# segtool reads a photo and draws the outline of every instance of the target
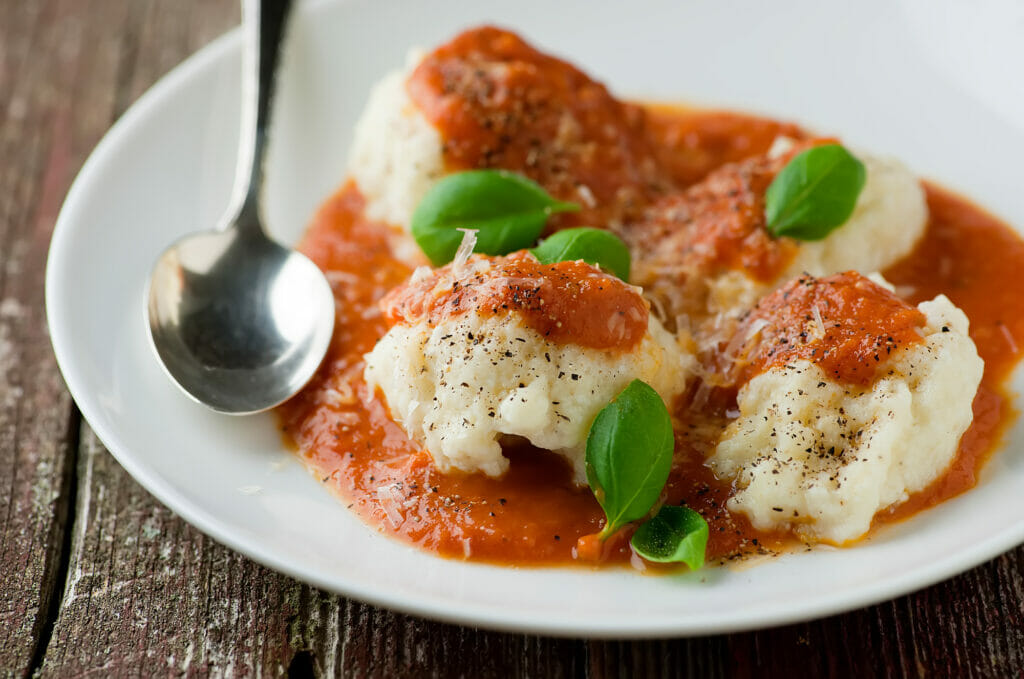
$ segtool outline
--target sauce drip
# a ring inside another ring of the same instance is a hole
[[[555,343],[571,343],[604,350],[629,350],[641,342],[648,326],[648,304],[635,288],[581,261],[564,261],[548,265],[542,264],[530,253],[520,252],[504,257],[486,258],[474,255],[458,273],[449,265],[397,288],[382,301],[381,307],[387,322],[412,324],[425,320],[431,326],[469,312],[487,316],[515,314],[539,334]]]
[[[919,329],[924,326],[926,316],[888,290],[856,272],[852,271],[817,279],[805,274],[761,299],[737,331],[743,336],[749,334],[753,345],[743,358],[737,377],[739,385],[770,369],[801,359],[817,364],[828,375],[838,381],[865,386],[873,382],[878,371],[895,351],[923,341]]]

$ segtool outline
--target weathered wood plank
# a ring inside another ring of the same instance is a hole
[[[589,670],[593,677],[655,676],[666,677],[750,677],[839,676],[884,677],[921,676],[993,677],[1020,676],[1024,668],[1024,548],[1019,548],[956,578],[894,601],[822,620],[749,633],[690,640],[638,642],[596,642],[591,645]]]
[[[338,674],[355,677],[458,677],[468,679],[499,677],[585,677],[585,643],[578,641],[499,633],[426,621],[345,600],[341,621],[341,659],[332,667],[324,667],[322,677]]]
[[[162,507],[127,475],[84,426],[78,461],[79,482],[68,576],[57,623],[42,668],[42,676],[66,677],[92,674],[118,676],[129,674],[208,672],[243,675],[253,666],[282,673],[281,659],[289,656],[291,622],[298,613],[303,586],[268,572],[246,559],[215,544]]]
[[[73,3],[4,1],[0,6],[0,211],[0,673],[23,674],[36,662],[49,625],[51,596],[59,570],[72,480],[74,435],[78,422],[50,351],[43,308],[45,259],[52,227],[67,188],[85,156],[109,125],[112,52],[105,44],[94,44],[101,22],[83,21],[84,12],[67,11]],[[76,116],[77,111],[106,111],[100,116]],[[109,22],[117,3],[109,3],[105,18]],[[116,23],[104,29],[115,36]]]
[[[85,158],[118,113],[118,94],[133,98],[130,78],[122,77],[123,66],[134,62],[124,48],[139,32],[139,17],[131,14],[144,4],[110,0],[83,3],[72,0],[21,1],[1,0],[0,5],[0,189],[0,674],[22,674],[37,660],[54,614],[49,609],[63,557],[65,526],[71,488],[77,419],[49,348],[43,305],[45,263],[50,234],[68,186]],[[181,30],[176,42],[160,41],[168,67],[232,24],[238,3],[227,0],[207,4],[202,20],[193,16],[194,26]]]

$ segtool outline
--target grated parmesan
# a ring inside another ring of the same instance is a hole
[[[1018,346],[1015,341],[1012,334],[1007,326],[1003,323],[999,323],[1000,330],[1010,348],[1011,352],[1014,354],[1018,354]]]
[[[477,230],[471,229],[459,228],[458,230],[464,234],[461,242],[455,254],[452,265],[453,272],[458,275],[462,270],[469,258],[472,254],[477,242]]]
[[[427,266],[419,266],[414,271],[410,278],[410,283],[415,284],[424,280],[430,276],[432,272],[431,268]]]
[[[893,286],[895,294],[902,299],[906,299],[911,297],[915,294],[917,290],[916,286],[906,285]]]
[[[779,135],[774,140],[766,155],[770,158],[775,158],[780,157],[790,152],[795,147],[795,140],[789,136],[783,135]]]
[[[597,204],[594,194],[588,186],[582,184],[577,187],[577,192],[584,203],[588,207],[595,207]]]
[[[819,307],[817,303],[812,305],[812,310],[816,324],[820,334],[820,337],[824,338],[826,334],[826,328],[821,315]]]
[[[396,483],[379,486],[376,490],[377,499],[382,509],[394,528],[400,527],[404,520],[402,516],[397,509],[404,499],[398,488]]]

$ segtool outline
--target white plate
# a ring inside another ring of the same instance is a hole
[[[626,571],[503,568],[437,559],[374,533],[348,512],[288,456],[270,415],[236,419],[210,413],[181,396],[156,365],[144,335],[142,290],[152,261],[166,245],[185,233],[214,224],[230,194],[238,110],[239,35],[230,33],[187,61],[140,99],[98,146],[70,191],[55,230],[47,272],[47,307],[55,351],[71,392],[96,433],[127,470],[161,501],[212,537],[275,569],[321,587],[382,605],[451,621],[542,633],[622,637],[713,633],[796,621],[873,603],[936,582],[999,554],[1024,541],[1024,427],[1016,426],[975,490],[876,536],[857,548],[790,555],[743,571],[713,569],[683,577],[645,577]],[[795,119],[821,131],[841,133],[849,143],[901,157],[918,170],[970,195],[1012,223],[1024,225],[1018,160],[1024,156],[1024,97],[1010,65],[1024,62],[1013,31],[1023,25],[1024,9],[1011,0],[971,14],[966,4],[925,2],[787,3],[651,0],[628,4],[535,0],[366,2],[307,3],[296,21],[283,76],[270,160],[267,209],[274,233],[285,241],[296,241],[317,205],[340,184],[353,123],[375,78],[399,64],[410,45],[433,45],[470,25],[493,20],[520,30],[533,42],[572,59],[623,95],[713,103]]]

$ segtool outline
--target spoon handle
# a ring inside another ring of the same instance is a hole
[[[260,200],[262,192],[264,157],[268,140],[275,76],[293,0],[242,0],[243,42],[240,136],[231,214],[237,215],[234,221],[238,228],[262,230]]]

